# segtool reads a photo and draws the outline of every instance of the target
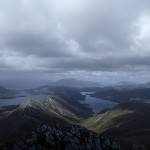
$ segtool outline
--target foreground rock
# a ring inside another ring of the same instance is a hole
[[[21,141],[18,143],[14,145],[4,145],[2,148],[2,149],[9,150],[9,149],[14,150],[22,150],[22,149],[26,150],[30,149],[31,150],[123,150],[123,148],[118,144],[114,142],[112,142],[105,137],[103,137],[88,130],[80,126],[76,125],[71,126],[70,128],[64,131],[64,130],[59,127],[59,125],[56,126],[58,127],[53,127],[53,128],[47,125],[43,125],[43,126],[37,128],[37,130],[33,132],[32,133],[26,140]]]

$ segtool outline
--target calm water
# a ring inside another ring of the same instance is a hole
[[[44,94],[36,95],[31,94],[27,92],[23,92],[25,91],[21,92],[19,92],[21,93],[17,95],[20,96],[25,96],[23,97],[19,97],[11,99],[0,99],[0,107],[3,106],[14,105],[18,105],[22,103],[24,101],[31,98],[35,100],[39,101],[43,99],[49,95]]]
[[[102,111],[102,110],[107,108],[111,108],[117,105],[118,103],[113,102],[109,100],[105,100],[98,98],[91,97],[89,94],[91,94],[94,92],[81,92],[82,95],[86,95],[86,100],[85,101],[81,101],[81,103],[83,103],[88,104],[90,108],[92,108],[95,113],[98,112]]]

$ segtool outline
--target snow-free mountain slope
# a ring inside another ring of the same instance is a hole
[[[67,98],[66,99],[62,97],[56,96],[50,96],[41,101],[28,100],[22,103],[19,107],[9,111],[1,111],[0,116],[0,142],[7,141],[15,140],[19,139],[27,134],[36,128],[38,125],[47,124],[51,126],[57,126],[55,125],[60,124],[63,126],[67,126],[71,123],[80,122],[83,117],[90,115],[92,115],[92,111],[82,104],[81,104],[77,101],[73,101]]]
[[[11,111],[5,112],[2,113],[0,117],[0,140],[1,142],[6,141],[10,141],[19,139],[22,137],[23,137],[33,130],[39,125],[42,125],[43,123],[51,125],[56,125],[57,123],[66,124],[67,122],[64,118],[57,113],[50,109],[46,109],[43,105],[38,102],[32,100],[28,100],[20,105],[17,109]]]
[[[123,139],[128,141],[129,142],[133,142],[146,145],[150,148],[149,140],[148,140],[150,137],[150,102],[148,101],[131,101],[129,102],[128,102],[120,104],[112,109],[109,110],[104,113],[100,114],[98,114],[88,119],[84,124],[85,127],[94,131],[102,134],[120,139]]]

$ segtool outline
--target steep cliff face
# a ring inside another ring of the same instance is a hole
[[[26,140],[21,141],[18,143],[14,145],[5,145],[1,148],[6,150],[10,149],[15,150],[27,149],[38,150],[85,150],[123,150],[123,148],[118,144],[114,142],[112,142],[105,137],[103,137],[92,132],[80,126],[74,125],[67,129],[68,130],[64,130],[59,126],[53,127],[53,128],[47,125],[43,125],[43,126],[37,128],[37,130],[33,132],[32,133]]]

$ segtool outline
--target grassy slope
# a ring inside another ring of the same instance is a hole
[[[129,102],[121,104],[112,109],[102,114],[94,115],[96,116],[92,117],[85,121],[83,125],[89,129],[96,132],[112,137],[114,137],[121,140],[135,143],[140,143],[148,146],[149,147],[150,147],[149,143],[150,131],[150,103],[145,101],[146,102],[138,101],[131,101],[133,102]]]

